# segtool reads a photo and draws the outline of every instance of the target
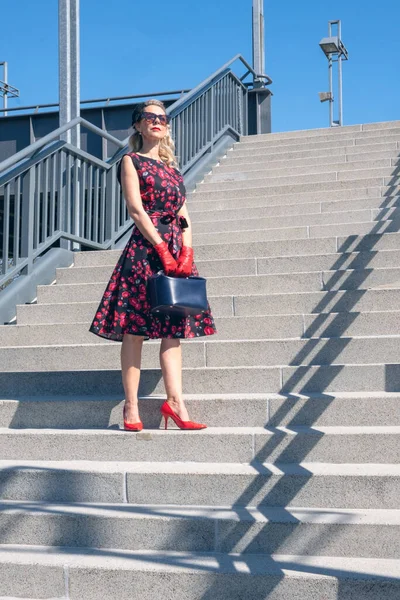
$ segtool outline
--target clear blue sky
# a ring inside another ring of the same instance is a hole
[[[353,0],[330,2],[319,0],[265,0],[266,46],[266,70],[273,80],[273,131],[322,127],[328,125],[328,105],[319,103],[318,92],[327,90],[327,61],[317,43],[326,35],[328,20],[342,19],[342,37],[351,58],[343,64],[344,84],[344,124],[400,119],[400,0]],[[152,0],[148,2],[133,0],[81,0],[81,99],[193,87],[237,53],[241,53],[251,62],[251,0]],[[7,60],[9,64],[9,83],[21,89],[21,98],[8,101],[11,107],[58,101],[58,39],[58,0],[20,0],[3,3],[0,13],[0,61]]]

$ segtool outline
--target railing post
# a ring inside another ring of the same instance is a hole
[[[23,275],[30,275],[33,268],[33,253],[34,231],[34,212],[35,208],[34,204],[35,184],[35,166],[32,166],[22,177],[23,186],[22,189],[21,231],[21,258],[28,258],[28,263],[21,272]]]
[[[115,234],[115,225],[116,203],[116,170],[117,166],[115,163],[108,171],[106,177],[106,196],[105,219],[105,241],[110,240],[110,246],[112,248]]]
[[[215,103],[215,86],[213,85],[210,90],[210,111],[209,115],[210,119],[209,118],[210,124],[210,143],[211,141],[210,149],[210,153],[212,153],[213,144],[214,132],[214,125]]]

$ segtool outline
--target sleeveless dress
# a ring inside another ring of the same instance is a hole
[[[134,225],[131,235],[113,271],[89,329],[93,334],[115,341],[122,341],[124,333],[141,336],[146,339],[167,338],[194,338],[217,333],[210,307],[206,311],[194,316],[183,317],[176,315],[151,314],[147,285],[148,278],[162,269],[162,264],[156,251],[153,246]],[[143,206],[163,240],[167,242],[171,253],[177,260],[182,246],[182,229],[188,223],[176,214],[184,204],[186,191],[181,173],[177,169],[167,166],[164,162],[133,153],[128,154],[131,158],[138,175]],[[192,275],[199,276],[196,265],[192,264]],[[117,177],[120,183],[121,161],[118,166]]]

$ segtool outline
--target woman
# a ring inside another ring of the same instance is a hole
[[[182,378],[181,339],[214,334],[216,330],[210,308],[201,314],[185,318],[151,313],[146,284],[149,277],[163,268],[166,274],[174,276],[199,275],[193,260],[192,228],[185,200],[185,189],[182,176],[176,167],[177,162],[174,153],[174,145],[170,135],[169,122],[163,103],[157,100],[148,100],[135,108],[132,117],[134,132],[129,141],[132,152],[124,155],[118,167],[118,177],[130,215],[135,223],[130,237],[115,267],[89,330],[94,334],[116,341],[122,341],[121,354],[122,379],[125,393],[124,426],[126,430],[139,431],[143,428],[138,409],[138,391],[143,340],[161,338],[160,362],[167,398],[161,408],[166,428],[170,417],[182,429],[203,429],[206,425],[190,421],[182,396]]]

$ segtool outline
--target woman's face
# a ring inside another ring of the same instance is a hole
[[[141,132],[142,136],[152,142],[161,140],[166,136],[167,130],[168,125],[162,124],[159,118],[152,120],[143,118],[135,124],[136,130]],[[149,105],[144,108],[143,113],[151,113],[155,115],[166,115],[165,111],[159,106],[155,105]]]

